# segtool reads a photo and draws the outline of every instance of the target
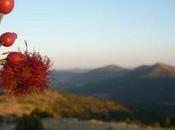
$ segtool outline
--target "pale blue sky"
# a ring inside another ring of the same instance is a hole
[[[34,48],[42,53],[42,55],[48,55],[54,62],[54,68],[72,68],[79,67],[84,68],[89,68],[101,66],[109,64],[116,64],[127,67],[130,66],[137,66],[141,64],[152,64],[156,62],[164,62],[175,66],[175,0],[16,0],[16,5],[14,11],[10,14],[4,17],[0,29],[0,34],[9,31],[16,32],[18,35],[18,39],[13,47],[8,49],[2,48],[1,51],[13,50],[17,50],[18,47],[24,49],[24,45],[23,41],[27,40],[31,50]]]

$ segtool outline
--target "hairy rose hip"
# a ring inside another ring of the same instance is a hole
[[[48,76],[50,73],[50,59],[46,57],[42,57],[39,53],[34,52],[32,53],[26,52],[23,54],[19,52],[12,52],[8,55],[7,60],[7,62],[5,63],[3,67],[0,71],[0,87],[4,89],[6,94],[14,95],[15,96],[19,96],[28,94],[33,93],[39,93],[48,88],[49,86],[49,81]],[[17,62],[18,64],[13,64]],[[25,59],[27,60],[23,60],[23,58]],[[20,61],[20,63],[18,62],[16,61]],[[24,54],[25,58],[23,56]]]
[[[23,54],[21,51],[17,52],[9,52],[3,53],[3,55],[8,54],[6,59],[0,59],[0,64],[2,65],[0,71],[0,88],[2,88],[4,93],[8,95],[17,96],[23,96],[27,94],[35,93],[39,93],[48,88],[49,86],[49,81],[48,77],[50,73],[50,59],[46,57],[42,57],[39,53],[33,52],[28,52],[27,44],[25,41],[26,45],[26,50]],[[17,35],[16,33],[6,32],[0,36],[0,45],[7,47],[12,46],[16,39],[17,39]],[[9,13],[13,10],[14,6],[14,0],[0,0],[0,23],[4,15]]]

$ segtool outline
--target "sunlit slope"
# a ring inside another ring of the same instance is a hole
[[[60,92],[53,90],[49,90],[39,95],[30,95],[26,97],[14,98],[10,97],[10,98],[3,96],[0,97],[0,115],[7,115],[11,114],[15,115],[20,116],[23,114],[29,114],[35,109],[40,109],[41,111],[45,111],[52,114],[52,115],[57,116],[62,115],[77,116],[85,114],[85,115],[93,113],[102,113],[118,111],[127,111],[127,108],[121,104],[106,100],[96,99],[91,97],[79,96],[71,94],[67,94],[62,92]]]

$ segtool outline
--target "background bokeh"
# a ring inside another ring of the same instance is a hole
[[[3,33],[7,31],[15,31],[18,35],[18,39],[15,45],[11,48],[5,48],[1,49],[1,52],[12,50],[16,50],[19,46],[21,50],[25,49],[24,40],[28,40],[29,47],[32,51],[34,49],[41,52],[42,55],[48,55],[54,62],[54,68],[62,69],[79,67],[82,68],[90,68],[97,67],[109,64],[117,64],[122,66],[131,67],[143,64],[152,64],[156,62],[164,62],[175,66],[175,50],[174,52],[175,44],[175,7],[174,9],[175,1],[173,0],[97,0],[23,0],[16,0],[16,5],[14,11],[10,14],[4,17],[0,27],[0,33]]]

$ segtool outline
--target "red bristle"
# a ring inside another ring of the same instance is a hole
[[[49,87],[48,76],[50,73],[50,63],[51,63],[50,59],[46,57],[42,57],[39,53],[33,52],[34,53],[30,53],[27,51],[24,53],[27,58],[26,62],[23,63],[19,65],[19,64],[12,66],[11,66],[6,63],[0,71],[0,86],[5,90],[6,94],[14,95],[17,96],[29,94],[35,92],[41,92]]]

